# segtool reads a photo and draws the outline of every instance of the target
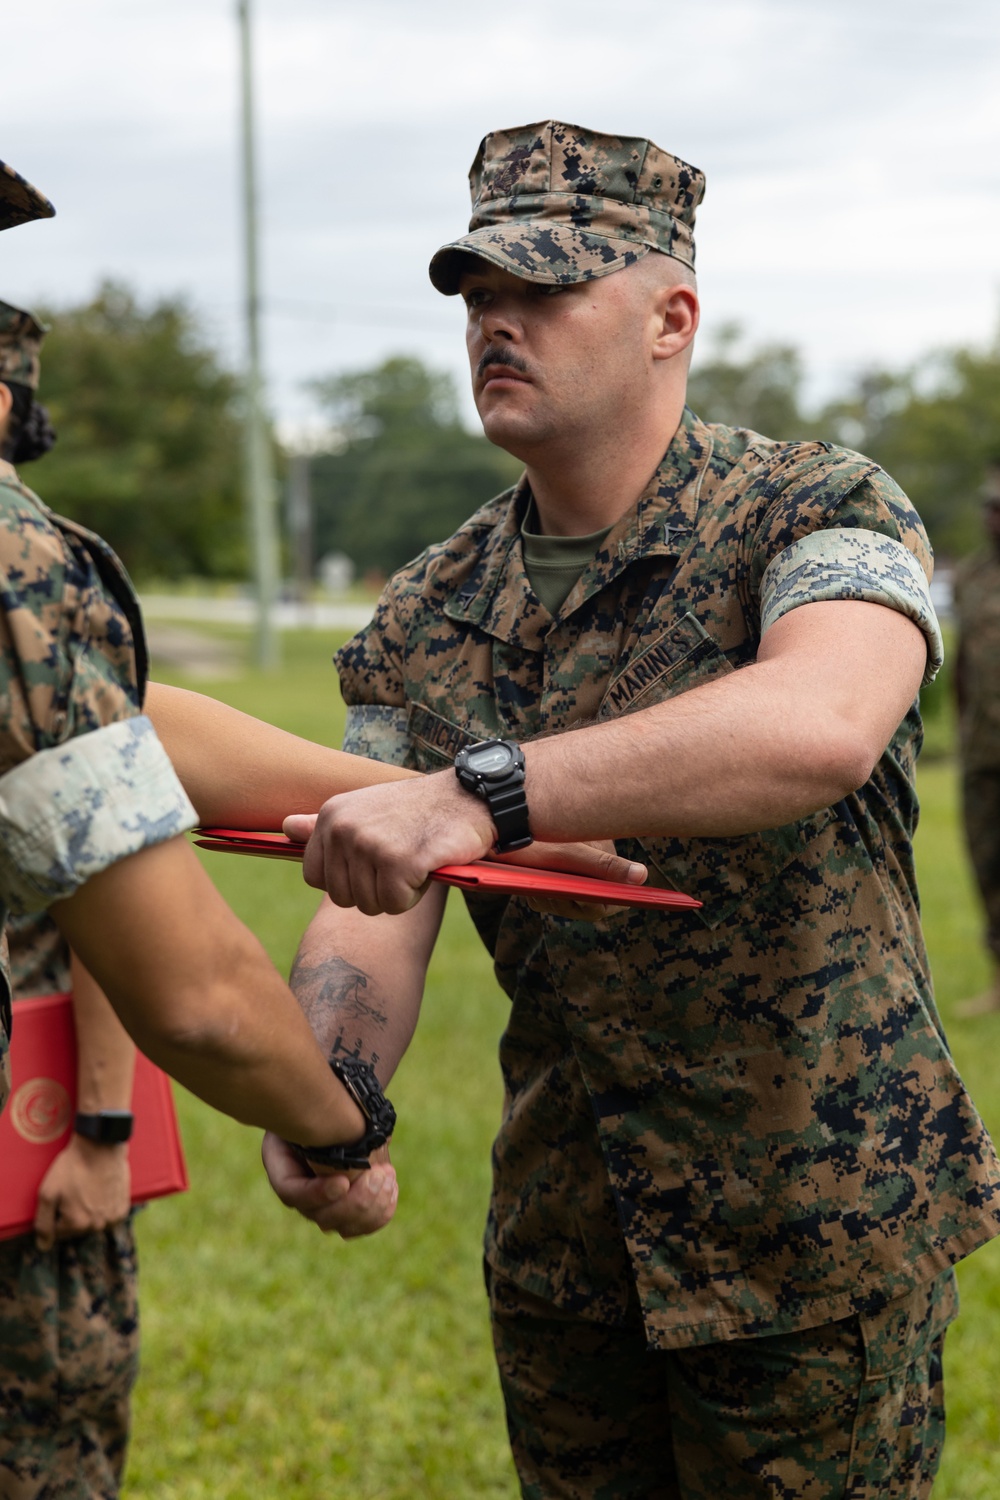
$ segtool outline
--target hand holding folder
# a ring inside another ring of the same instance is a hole
[[[567,897],[581,902],[662,909],[698,909],[703,903],[681,892],[654,887],[641,886],[513,864],[478,861],[470,864],[446,866],[431,873],[432,880],[485,894],[542,895]],[[250,832],[214,827],[198,829],[195,844],[212,851],[298,861],[303,859],[305,847],[276,832]]]
[[[18,1000],[15,1006],[11,1050],[12,1086],[11,1099],[0,1117],[0,1183],[0,1240],[32,1231],[39,1187],[51,1162],[69,1141],[75,1113],[77,1055],[72,996],[65,993]],[[135,1121],[129,1148],[133,1204],[187,1189],[188,1182],[169,1078],[142,1054],[137,1052],[132,1104]]]

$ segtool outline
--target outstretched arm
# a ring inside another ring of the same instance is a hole
[[[304,936],[292,970],[290,984],[325,1054],[357,1056],[372,1064],[383,1087],[389,1082],[412,1036],[419,1013],[427,967],[440,926],[447,891],[435,886],[424,901],[403,915],[366,917],[357,910],[341,910],[325,899]],[[348,1226],[359,1205],[384,1190],[377,1172],[363,1173],[349,1190],[344,1179],[314,1178],[276,1135],[266,1136],[262,1155],[271,1184],[281,1201],[313,1221],[325,1232],[351,1233]]]
[[[388,1084],[412,1037],[418,1018],[427,968],[440,927],[447,891],[436,886],[431,897],[402,921],[388,916],[367,917],[356,910],[340,910],[325,897],[302,939],[290,976],[291,988],[326,1056],[354,1055],[372,1064],[384,1088]]]
[[[314,814],[332,796],[365,787],[418,778],[418,774],[383,762],[325,747],[290,733],[199,693],[150,683],[145,707],[203,824],[243,829],[278,829],[289,815]],[[645,876],[645,867],[618,858],[610,846],[604,850],[576,844],[555,846],[536,844],[513,858],[519,863],[554,867],[599,878],[639,883]],[[544,909],[569,915],[600,915],[600,909],[550,901]],[[306,841],[312,822],[294,836]]]
[[[927,659],[925,638],[909,617],[881,605],[851,600],[811,603],[786,613],[765,633],[756,663],[642,711],[608,722],[525,744],[527,790],[534,837],[554,841],[652,835],[727,836],[776,827],[829,805],[862,785],[915,697]],[[441,773],[409,785],[365,789],[328,802],[322,809],[303,865],[307,881],[328,891],[336,903],[371,913],[404,911],[420,899],[430,869],[483,856],[496,836],[485,804],[460,789],[453,774]]]
[[[330,1071],[297,1004],[260,945],[221,898],[186,841],[176,837],[118,861],[91,878],[70,897],[52,905],[51,913],[67,940],[102,987],[129,1033],[147,1055],[208,1103],[239,1120],[275,1130],[290,1140],[317,1145],[356,1140],[364,1131],[362,1114]]]
[[[153,682],[149,684],[144,706],[203,824],[250,829],[278,829],[288,813],[315,812],[328,797],[347,790],[414,777],[414,772],[316,744],[202,694]]]

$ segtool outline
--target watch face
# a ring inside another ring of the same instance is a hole
[[[466,761],[469,769],[477,774],[490,776],[507,771],[513,762],[513,757],[509,747],[501,743],[471,749],[467,752]]]

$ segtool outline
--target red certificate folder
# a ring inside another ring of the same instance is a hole
[[[433,880],[486,894],[538,894],[566,896],[586,902],[664,909],[697,909],[703,904],[697,899],[677,891],[654,887],[638,886],[525,866],[479,861],[471,864],[442,867],[431,874]],[[251,833],[215,827],[199,829],[195,841],[199,846],[214,851],[302,861],[305,845],[291,841],[283,833],[267,832]]]
[[[0,1116],[0,1240],[29,1232],[34,1221],[38,1188],[49,1165],[70,1138],[75,1108],[76,1072],[76,1038],[71,995],[53,994],[14,1002],[11,1050],[12,1088],[10,1101]],[[133,1204],[187,1189],[189,1185],[170,1082],[167,1075],[137,1051],[132,1106],[135,1119],[129,1150]]]

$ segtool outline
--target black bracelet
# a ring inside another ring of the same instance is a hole
[[[74,1132],[91,1141],[101,1145],[115,1145],[127,1142],[132,1134],[134,1117],[131,1111],[122,1109],[107,1109],[92,1113],[79,1112],[75,1115]]]
[[[293,1143],[294,1148],[303,1160],[331,1167],[362,1170],[370,1168],[370,1153],[390,1140],[396,1123],[396,1111],[384,1094],[372,1066],[363,1060],[355,1057],[331,1058],[329,1066],[345,1087],[368,1121],[368,1128],[363,1136],[355,1142],[325,1146],[309,1146]]]

